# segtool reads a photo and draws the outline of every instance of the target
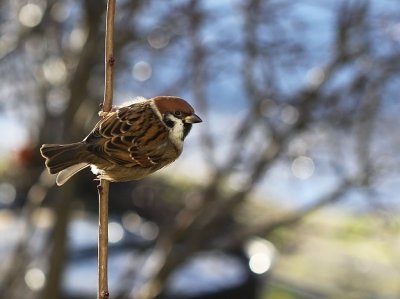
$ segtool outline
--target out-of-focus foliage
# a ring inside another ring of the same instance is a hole
[[[142,1],[117,1],[115,36],[115,104],[136,96],[179,95],[190,101],[205,122],[192,130],[182,158],[159,175],[139,182],[112,185],[110,239],[117,249],[126,246],[136,252],[115,267],[124,272],[123,280],[114,283],[117,298],[154,298],[164,293],[174,271],[199,252],[214,250],[225,252],[240,252],[253,237],[269,238],[281,253],[264,291],[269,298],[395,298],[399,292],[396,281],[399,277],[397,202],[400,140],[395,130],[399,125],[400,103],[398,99],[400,60],[400,4],[391,0],[349,1],[317,1],[251,0],[217,1],[200,0]],[[45,172],[38,148],[43,143],[69,142],[82,139],[96,121],[103,94],[103,66],[105,1],[46,0],[0,1],[0,124],[3,129],[0,141],[0,230],[5,231],[0,251],[0,293],[6,298],[65,298],[71,295],[67,266],[77,251],[83,257],[86,251],[78,251],[96,232],[80,229],[87,220],[93,225],[97,208],[95,184],[87,171],[61,188],[54,187],[54,179]],[[249,254],[250,267],[255,274],[267,261],[254,259]],[[155,263],[151,271],[142,274],[139,259]],[[144,244],[125,242],[128,232],[145,240]],[[334,208],[309,215],[328,205]]]

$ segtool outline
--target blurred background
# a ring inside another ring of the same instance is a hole
[[[276,299],[312,298],[400,298],[400,271],[399,164],[400,136],[396,131],[400,124],[400,3],[395,0],[296,0],[172,0],[168,1],[118,0],[115,28],[115,81],[114,104],[120,104],[137,96],[175,95],[188,99],[204,122],[194,127],[186,142],[182,157],[171,166],[141,181],[111,184],[109,233],[110,249],[109,281],[111,298],[185,298]],[[5,298],[85,299],[95,297],[97,288],[97,184],[89,170],[82,172],[61,188],[54,185],[54,177],[48,175],[38,149],[42,143],[65,143],[83,139],[98,119],[97,113],[103,96],[105,1],[91,0],[0,0],[0,128],[0,294]]]

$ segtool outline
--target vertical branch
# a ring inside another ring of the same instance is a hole
[[[105,180],[100,180],[100,183],[98,187],[99,199],[99,225],[98,248],[98,299],[105,299],[109,298],[108,285],[108,208],[109,186],[109,182]],[[113,33],[115,9],[116,0],[107,0],[106,28],[105,39],[105,80],[104,99],[102,109],[103,114],[108,112],[112,109],[113,91],[113,68],[115,60],[113,54]]]
[[[106,22],[105,45],[105,86],[103,106],[103,112],[108,112],[112,109],[113,91],[113,68],[115,60],[114,56],[113,43],[114,39],[113,30],[114,25],[115,5],[116,0],[107,0],[107,13]]]
[[[109,298],[108,285],[108,220],[108,206],[109,186],[109,182],[105,180],[100,180],[100,183],[98,187],[99,199],[99,224],[98,247],[98,299],[105,299]]]

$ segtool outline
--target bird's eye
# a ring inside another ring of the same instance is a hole
[[[180,111],[175,111],[174,114],[176,117],[181,117],[182,116],[182,112]]]

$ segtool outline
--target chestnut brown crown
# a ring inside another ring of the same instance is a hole
[[[154,103],[162,117],[167,114],[171,114],[180,119],[185,123],[191,124],[194,123],[198,123],[202,122],[201,118],[195,114],[192,106],[182,98],[174,96],[160,96],[153,98]]]

